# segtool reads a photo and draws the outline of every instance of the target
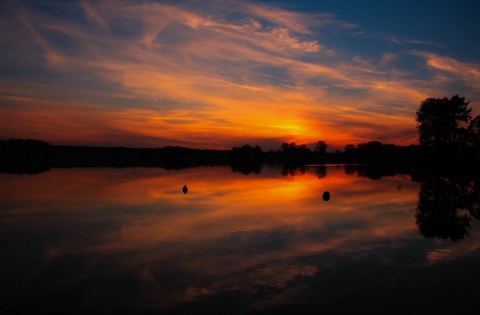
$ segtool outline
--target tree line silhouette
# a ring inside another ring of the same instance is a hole
[[[240,147],[234,147],[231,152],[233,157],[254,159],[263,158],[268,161],[302,160],[310,162],[354,164],[358,163],[381,164],[398,164],[416,167],[426,167],[430,168],[447,167],[475,166],[480,158],[480,116],[472,117],[471,112],[470,102],[466,102],[464,97],[455,95],[450,98],[428,98],[422,101],[416,113],[417,128],[419,139],[419,145],[400,146],[393,144],[385,144],[376,140],[362,143],[345,145],[343,152],[339,150],[332,153],[327,153],[328,144],[322,140],[317,142],[313,151],[304,145],[294,143],[282,143],[278,149],[265,152],[258,146],[253,146],[246,144]]]
[[[308,163],[325,164],[330,163],[391,165],[415,168],[433,169],[441,167],[458,168],[465,167],[469,168],[476,167],[480,158],[480,116],[473,118],[471,114],[472,109],[462,96],[455,95],[450,98],[428,98],[422,101],[416,113],[417,129],[419,137],[419,145],[401,146],[374,141],[345,145],[344,151],[327,152],[328,144],[322,140],[318,140],[313,151],[303,144],[291,143],[282,143],[277,150],[264,151],[260,146],[247,144],[227,150],[216,150],[196,149],[174,146],[169,146],[162,148],[137,148],[52,145],[44,141],[13,139],[0,141],[0,172],[34,172],[56,167],[108,166],[117,167],[140,166],[160,166],[172,169],[203,165],[231,163],[233,167],[239,169],[251,166],[258,169],[258,163],[280,162],[298,165]]]

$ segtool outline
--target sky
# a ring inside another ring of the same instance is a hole
[[[264,150],[278,149],[283,142],[312,145],[318,141],[326,141],[329,151],[351,144],[372,141],[405,145],[418,143],[415,114],[422,100],[431,97],[450,97],[457,94],[469,100],[473,116],[480,115],[480,1],[409,0],[401,1],[366,0],[362,1],[332,0],[307,1],[199,0],[172,1],[102,0],[48,0],[26,1],[1,0],[0,5],[0,139],[31,138],[58,144],[145,147],[182,146],[195,148],[226,149],[245,144],[260,145]]]

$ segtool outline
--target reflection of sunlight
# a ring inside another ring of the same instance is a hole
[[[305,194],[307,188],[308,182],[304,181],[285,181],[282,183],[278,183],[278,185],[271,187],[264,191],[266,196],[264,198],[279,198],[281,199],[286,198],[290,199],[301,196]]]
[[[179,301],[193,301],[201,295],[215,294],[223,290],[238,290],[254,293],[262,286],[286,289],[299,277],[312,277],[333,267],[330,260],[307,263],[302,258],[309,257],[331,256],[361,261],[380,254],[382,265],[396,264],[400,260],[389,250],[404,249],[414,240],[421,239],[413,218],[418,196],[418,187],[406,176],[383,177],[379,181],[353,175],[347,175],[342,167],[327,167],[323,170],[308,166],[301,172],[291,172],[296,176],[281,176],[281,168],[264,167],[259,175],[245,175],[234,173],[227,167],[211,167],[169,171],[154,168],[110,169],[70,169],[56,170],[30,177],[11,177],[9,181],[0,181],[0,197],[5,203],[15,205],[1,223],[13,227],[31,224],[38,229],[81,227],[79,230],[95,231],[83,239],[75,229],[60,240],[49,241],[44,247],[42,261],[47,264],[67,255],[82,255],[102,262],[112,256],[117,259],[108,262],[117,269],[128,270],[141,277],[142,283],[162,293],[161,276],[168,270],[201,278],[208,278],[208,281],[185,280],[188,285],[172,299],[161,302],[173,305]],[[446,247],[441,243],[425,250],[425,255],[429,263],[442,262],[468,255],[480,247],[473,239],[454,247]],[[322,192],[329,190],[332,197],[328,203],[322,199]],[[185,195],[181,189],[186,184],[190,189]],[[25,191],[30,191],[29,198],[25,198]]]
[[[253,188],[258,194],[251,194],[250,190],[241,189],[243,185],[242,181],[237,182],[238,186],[235,187],[235,192],[232,197],[239,195],[249,199],[254,202],[260,202],[264,204],[275,204],[287,201],[297,200],[303,198],[311,193],[311,189],[317,185],[318,185],[318,179],[310,175],[306,175],[290,179],[270,179],[258,181],[259,182],[254,181],[251,183]]]

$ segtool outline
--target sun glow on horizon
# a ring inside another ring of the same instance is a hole
[[[0,138],[35,138],[53,143],[143,147],[175,145],[203,148],[224,149],[243,144],[260,145],[265,149],[276,149],[283,142],[311,145],[318,141],[326,141],[330,148],[342,148],[346,145],[376,140],[401,145],[416,144],[415,112],[423,98],[443,96],[455,86],[474,103],[479,101],[480,65],[430,51],[420,42],[403,42],[393,35],[385,39],[359,35],[364,31],[361,26],[326,12],[303,12],[255,1],[213,1],[201,7],[180,3],[133,2],[122,0],[114,5],[107,1],[86,1],[78,3],[50,2],[41,7],[29,2],[7,2],[0,32],[0,50],[2,75],[0,79]],[[376,47],[367,57],[363,55],[363,47]],[[331,32],[339,41],[332,41]]]

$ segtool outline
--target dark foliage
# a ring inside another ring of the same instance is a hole
[[[453,147],[459,149],[468,147],[478,143],[478,132],[479,118],[477,117],[471,122],[472,117],[471,114],[472,108],[468,106],[470,102],[466,102],[464,97],[455,95],[450,98],[428,98],[421,102],[420,107],[416,113],[416,119],[420,145],[424,146],[441,147]]]
[[[262,149],[258,145],[254,147],[251,146],[247,144],[244,145],[240,147],[233,147],[232,150],[232,156],[236,157],[249,158],[257,158],[261,156],[262,154]]]

